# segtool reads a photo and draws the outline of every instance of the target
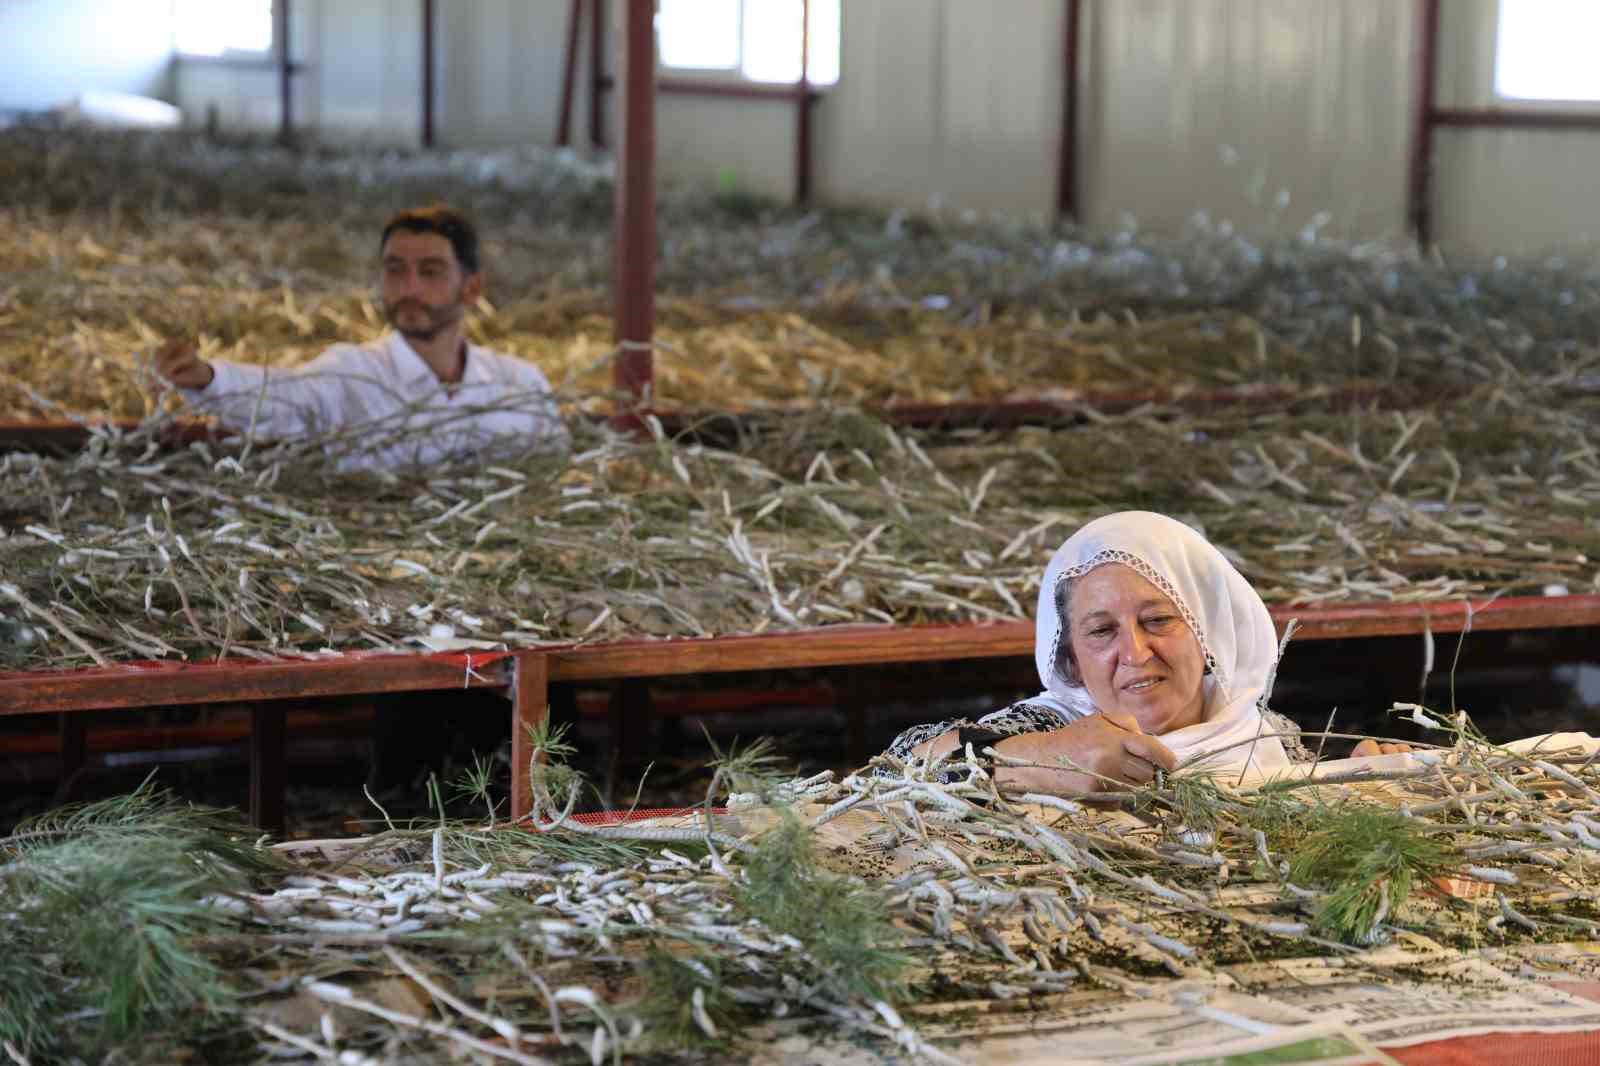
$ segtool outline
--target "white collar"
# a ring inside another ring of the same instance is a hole
[[[408,384],[421,380],[426,380],[438,387],[471,381],[476,382],[487,380],[486,372],[481,365],[482,360],[474,358],[474,346],[463,338],[465,353],[461,382],[442,382],[428,363],[398,331],[391,330],[384,339],[401,382]]]

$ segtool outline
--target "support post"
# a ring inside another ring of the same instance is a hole
[[[800,76],[796,86],[797,100],[795,200],[799,205],[808,205],[811,199],[812,121],[811,109],[812,101],[809,78],[811,0],[801,0],[802,27]]]
[[[654,173],[655,153],[655,44],[653,0],[624,0],[625,16],[620,49],[623,127],[617,154],[615,196],[615,338],[620,350],[614,365],[614,386],[638,400],[643,399],[652,385],[652,343],[654,311],[655,201]]]
[[[615,681],[610,697],[609,718],[612,752],[612,772],[608,777],[608,785],[615,783],[618,771],[638,767],[644,762],[644,755],[650,736],[653,715],[648,681],[644,678],[630,677]]]
[[[86,718],[80,713],[64,712],[59,715],[58,726],[59,775],[56,796],[56,802],[67,802],[74,794],[87,759],[86,736]]]
[[[1418,0],[1418,30],[1416,80],[1416,98],[1411,149],[1407,221],[1419,245],[1426,246],[1434,240],[1431,208],[1432,148],[1434,117],[1436,108],[1437,54],[1440,7],[1438,0]]]
[[[564,147],[570,143],[572,114],[576,79],[576,67],[583,11],[583,0],[570,0],[567,27],[567,35],[563,53],[562,84],[558,114],[556,145]]]
[[[420,139],[422,148],[433,148],[435,141],[435,0],[421,0],[422,33],[421,38],[421,126]]]
[[[591,40],[591,90],[589,98],[590,138],[592,147],[603,148],[606,144],[603,104],[603,97],[607,76],[605,71],[606,13],[608,0],[587,0],[591,5],[593,17]]]
[[[528,817],[532,810],[530,769],[533,752],[529,734],[545,721],[548,711],[548,663],[544,653],[531,650],[516,652],[509,695],[511,702],[511,818],[515,821]]]
[[[291,35],[291,0],[276,0],[278,52],[277,58],[280,104],[280,116],[279,143],[285,146],[291,145],[293,140],[292,68]]]
[[[286,707],[282,701],[271,701],[251,707],[249,808],[252,825],[266,832],[280,834],[284,831],[286,774],[285,759],[286,731]]]
[[[1057,221],[1080,221],[1077,193],[1077,163],[1080,33],[1082,18],[1082,0],[1066,0],[1064,13],[1063,48],[1063,84],[1062,121],[1058,153]]]

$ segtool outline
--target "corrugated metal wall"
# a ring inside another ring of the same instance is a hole
[[[297,127],[314,130],[331,139],[368,144],[414,144],[420,124],[420,21],[414,5],[383,0],[296,0],[292,7],[291,37],[293,58],[305,67],[293,80],[293,109]],[[178,61],[176,77],[176,101],[192,123],[201,124],[213,105],[224,127],[276,131],[278,120],[278,74],[267,64],[241,66],[227,63]]]
[[[1056,160],[1061,122],[1061,0],[1009,0],[1004,5],[957,0],[845,0],[841,33],[841,80],[817,106],[817,188],[823,199],[948,212],[970,210],[1045,218],[1053,214]]]
[[[1413,94],[1409,78],[1415,20],[1412,3],[1385,0],[1101,0],[1091,5],[1086,45],[1091,74],[1084,99],[1081,192],[1089,222],[1115,222],[1123,211],[1161,229],[1181,225],[1198,210],[1249,227],[1300,228],[1325,211],[1336,228],[1367,234],[1402,230]]]
[[[1418,24],[1416,0],[1085,0],[1080,76],[1079,201],[1086,221],[1172,229],[1201,213],[1252,230],[1296,231],[1323,216],[1332,232],[1371,237],[1403,231],[1413,115]],[[1063,0],[844,0],[842,79],[816,106],[814,188],[824,202],[1041,219],[1054,217],[1062,98]],[[1434,233],[1445,248],[1475,254],[1589,247],[1600,232],[1592,191],[1600,165],[1600,135],[1580,132],[1508,132],[1444,129],[1435,132]],[[550,144],[554,135],[568,0],[439,0],[439,137],[446,146]],[[381,0],[296,0],[298,49],[311,65],[296,94],[301,116],[328,135],[414,143],[418,121],[416,4]],[[794,188],[794,108],[779,102],[662,95],[658,104],[660,171],[682,180],[731,182],[748,191],[786,199]],[[1490,105],[1497,0],[1445,0],[1439,48],[1439,106]],[[270,72],[183,65],[179,100],[199,118],[209,98],[244,120],[268,127],[277,114]],[[588,78],[581,62],[575,130],[582,130]]]
[[[1521,255],[1573,249],[1593,252],[1600,243],[1600,131],[1440,129],[1434,133],[1434,203],[1437,237],[1444,247],[1467,252]],[[1560,109],[1560,105],[1495,100],[1494,66],[1498,0],[1447,0],[1442,5],[1438,102],[1440,108],[1535,107],[1544,110]]]

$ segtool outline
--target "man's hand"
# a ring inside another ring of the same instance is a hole
[[[992,745],[998,753],[1011,757],[1025,758],[1043,765],[1036,767],[995,766],[995,781],[1004,789],[1062,795],[1073,795],[1146,785],[1154,779],[1157,769],[1173,770],[1178,762],[1173,753],[1157,739],[1142,732],[1134,716],[1120,712],[1100,712],[1056,730],[1014,736]],[[1055,768],[1058,759],[1065,758],[1078,768]]]
[[[155,367],[159,375],[178,388],[202,390],[209,386],[216,374],[209,363],[199,357],[194,342],[186,340],[171,340],[158,350],[155,357]]]
[[[1411,745],[1398,742],[1385,742],[1369,738],[1359,741],[1353,748],[1350,757],[1355,758],[1393,754],[1408,753],[1413,750]]]

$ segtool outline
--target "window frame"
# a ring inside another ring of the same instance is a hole
[[[1517,0],[1496,0],[1488,70],[1490,105],[1498,110],[1521,111],[1563,112],[1577,114],[1600,115],[1600,95],[1590,98],[1512,96],[1502,92],[1499,84],[1502,38],[1502,29],[1508,4]]]
[[[752,78],[745,73],[745,57],[743,32],[748,7],[763,0],[739,0],[739,61],[732,68],[679,66],[666,64],[660,57],[660,28],[655,28],[658,68],[662,76],[671,79],[715,84],[741,88],[771,89],[777,95],[800,84],[799,80],[783,82]],[[838,0],[841,4],[841,58],[839,79],[831,82],[819,83],[807,77],[805,81],[808,92],[815,94],[825,94],[835,89],[843,78],[842,50],[843,20],[842,7],[845,0]]]
[[[173,22],[173,58],[175,62],[187,65],[208,65],[241,68],[277,68],[280,64],[282,44],[282,11],[279,0],[267,0],[270,13],[271,37],[268,47],[262,50],[227,48],[220,54],[185,52],[178,46],[178,1],[174,0],[172,12]]]

